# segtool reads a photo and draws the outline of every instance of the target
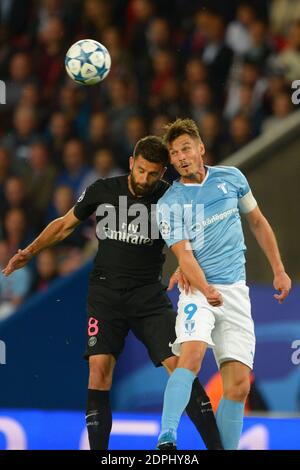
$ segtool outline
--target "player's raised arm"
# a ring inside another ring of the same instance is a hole
[[[188,232],[185,228],[183,217],[184,209],[181,204],[172,204],[172,201],[167,201],[162,198],[157,202],[156,211],[157,221],[161,235],[167,245],[174,253],[176,257],[180,268],[183,274],[192,288],[196,288],[204,294],[209,304],[213,306],[219,306],[223,304],[222,296],[213,286],[208,284],[204,273],[199,264],[194,256],[192,248],[188,236]]]
[[[174,244],[171,248],[177,258],[180,268],[192,287],[194,287],[203,293],[207,299],[208,303],[216,307],[222,305],[223,303],[222,295],[211,285],[209,285],[205,277],[205,275],[194,256],[191,246],[189,241],[183,240],[179,242]]]
[[[32,243],[23,250],[18,250],[17,254],[10,259],[7,265],[1,272],[6,276],[10,275],[12,272],[25,266],[30,260],[34,256],[44,249],[56,244],[64,239],[74,231],[74,230],[81,222],[74,214],[74,208],[73,208],[62,217],[56,219],[49,223],[48,225]]]
[[[288,295],[291,288],[291,280],[286,273],[280,254],[275,235],[269,223],[260,210],[257,205],[253,210],[245,214],[252,232],[261,248],[265,254],[271,266],[274,276],[273,284],[275,289],[279,291],[279,294],[275,294],[274,296],[281,304]]]

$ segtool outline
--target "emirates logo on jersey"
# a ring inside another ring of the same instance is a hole
[[[129,243],[135,245],[148,245],[152,246],[155,240],[159,239],[159,231],[155,216],[155,204],[149,207],[145,204],[139,203],[132,204],[128,206],[127,196],[120,196],[117,207],[111,204],[101,204],[97,207],[96,214],[97,220],[96,233],[99,240],[108,239]]]

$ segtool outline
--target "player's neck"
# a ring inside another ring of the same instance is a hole
[[[186,176],[181,176],[180,181],[181,183],[186,184],[201,184],[204,180],[206,176],[207,170],[203,164],[202,167],[196,172],[190,175]]]

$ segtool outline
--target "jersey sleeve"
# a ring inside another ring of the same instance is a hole
[[[243,173],[240,170],[236,169],[238,177],[238,205],[240,212],[245,213],[245,214],[251,212],[257,205],[257,203],[253,195],[249,184],[247,179]]]
[[[156,217],[158,226],[162,237],[166,243],[169,248],[176,243],[189,238],[185,227],[183,211],[182,207],[179,203],[171,204],[164,199],[160,199],[156,206]]]
[[[101,202],[101,198],[103,191],[103,186],[100,179],[94,183],[86,188],[78,199],[74,207],[74,214],[78,219],[82,221],[86,219],[95,212],[98,206]]]

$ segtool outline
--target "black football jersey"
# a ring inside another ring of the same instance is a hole
[[[86,189],[80,197],[74,207],[74,215],[80,220],[84,220],[96,211],[96,235],[99,241],[98,250],[90,277],[90,283],[96,283],[102,280],[106,280],[111,284],[118,286],[140,285],[159,280],[161,275],[162,267],[165,258],[162,252],[164,246],[164,242],[161,237],[156,223],[155,206],[158,200],[165,192],[169,188],[169,184],[163,181],[158,182],[153,192],[143,197],[135,197],[128,189],[128,175],[98,180]]]

